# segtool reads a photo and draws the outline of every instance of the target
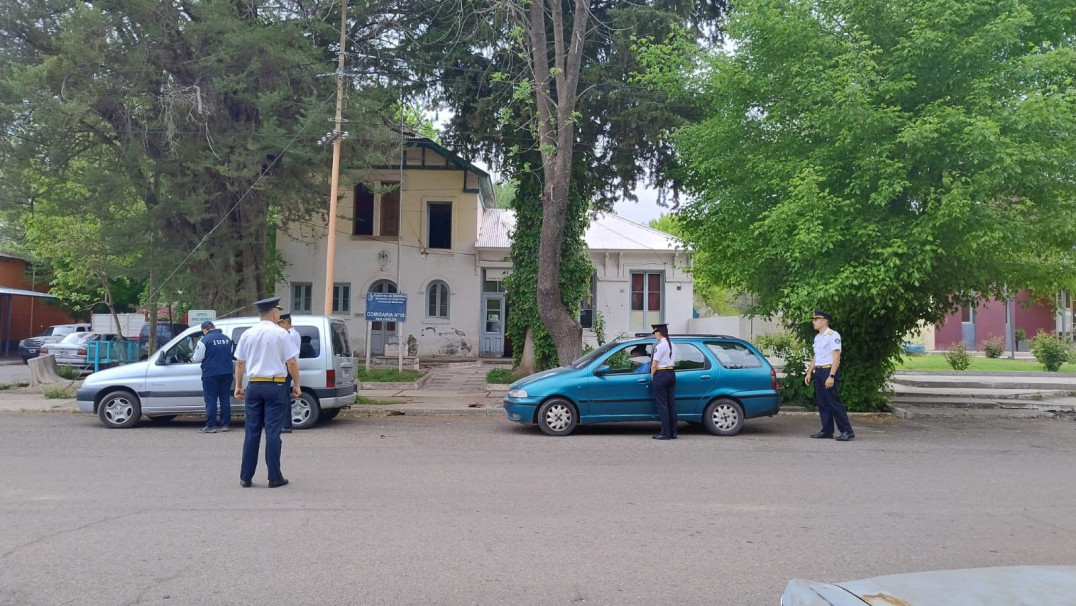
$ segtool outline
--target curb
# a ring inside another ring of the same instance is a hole
[[[372,416],[376,417],[385,416],[495,416],[504,415],[504,409],[500,407],[437,408],[409,407],[401,407],[389,405],[353,405],[349,410],[354,413],[360,413],[360,416]]]

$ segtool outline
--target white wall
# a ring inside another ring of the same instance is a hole
[[[599,251],[590,253],[597,277],[595,311],[603,316],[605,323],[605,340],[611,341],[619,337],[631,337],[638,333],[651,333],[650,325],[633,325],[631,310],[631,272],[664,272],[663,312],[662,317],[672,333],[685,333],[693,312],[693,282],[685,270],[690,258],[682,252],[668,251]],[[584,330],[584,344],[593,347],[598,345],[597,334],[592,330]]]
[[[409,171],[405,172],[401,209],[403,218],[401,237],[352,236],[354,184],[342,187],[337,231],[334,282],[351,284],[350,314],[333,314],[346,321],[352,347],[358,356],[364,355],[366,344],[365,295],[376,281],[385,280],[397,283],[398,292],[408,294],[407,321],[397,327],[404,343],[414,336],[420,358],[442,355],[478,356],[480,287],[474,247],[477,236],[478,195],[461,191],[462,177],[459,171]],[[322,314],[325,306],[326,228],[314,218],[310,222],[288,225],[278,231],[277,248],[287,263],[284,280],[276,290],[285,309],[291,309],[291,282],[313,283],[311,313]],[[429,201],[453,201],[452,250],[430,250],[425,248],[425,204]],[[450,289],[449,318],[426,318],[426,288],[432,280],[443,280]],[[399,180],[398,171],[383,175],[385,181]]]

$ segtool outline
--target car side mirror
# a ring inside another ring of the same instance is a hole
[[[594,373],[597,376],[603,376],[611,372],[611,367],[607,364],[603,364],[596,369]]]

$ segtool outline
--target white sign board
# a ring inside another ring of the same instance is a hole
[[[188,324],[192,326],[200,325],[202,322],[215,320],[217,316],[215,310],[188,310]]]

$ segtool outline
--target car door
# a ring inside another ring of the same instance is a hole
[[[194,350],[203,335],[199,329],[193,329],[163,349],[150,361],[146,379],[146,392],[142,397],[143,413],[170,413],[201,412],[205,410],[201,378],[201,369],[200,364],[192,360]]]
[[[677,408],[677,417],[687,421],[697,421],[701,416],[703,408],[708,403],[715,384],[713,368],[708,358],[694,343],[678,341],[674,339],[674,369],[676,376],[675,396]]]
[[[734,341],[706,341],[705,346],[718,362],[716,395],[728,395],[734,397],[742,403],[748,418],[759,415],[777,407],[777,393],[773,388],[769,364],[764,361],[761,356],[742,343]]]
[[[651,390],[651,376],[649,372],[637,372],[639,364],[632,362],[629,352],[638,343],[633,343],[612,349],[605,357],[597,362],[594,372],[588,381],[589,404],[583,414],[586,422],[598,422],[616,420],[645,420],[657,418]],[[652,351],[652,343],[647,345]]]

